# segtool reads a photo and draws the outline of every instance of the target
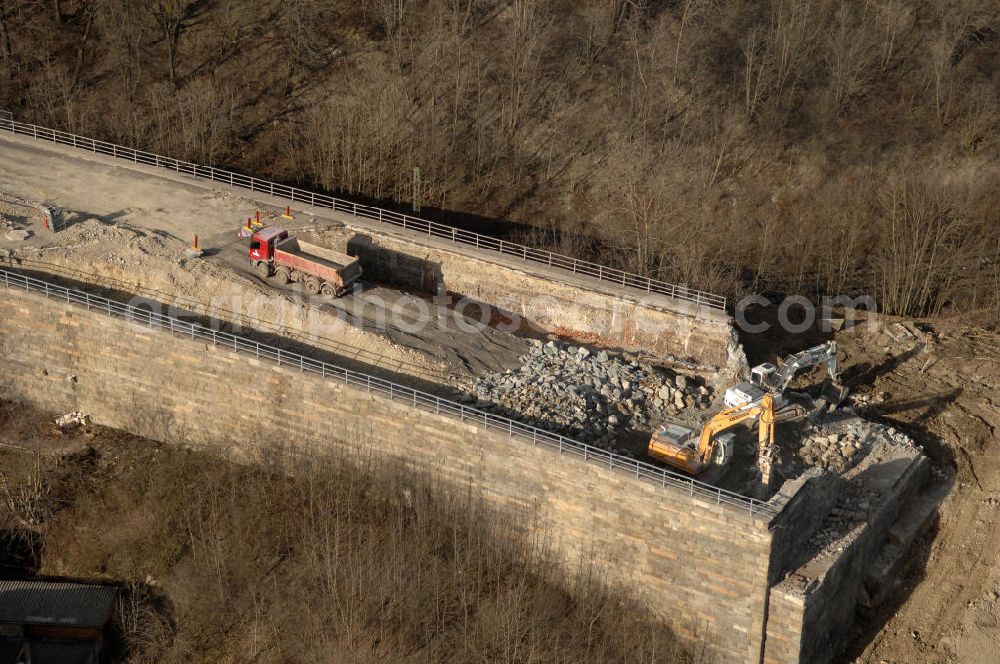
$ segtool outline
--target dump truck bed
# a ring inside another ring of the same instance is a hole
[[[361,276],[361,268],[357,259],[346,254],[329,248],[302,241],[291,236],[275,244],[275,259],[277,263],[287,265],[302,272],[315,276],[325,281],[346,286]]]
[[[326,262],[342,270],[358,260],[356,258],[330,248],[306,242],[297,238],[291,238],[298,243],[299,252]]]

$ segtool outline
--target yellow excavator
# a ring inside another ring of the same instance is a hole
[[[734,435],[725,431],[750,419],[759,419],[758,464],[763,484],[769,484],[772,466],[776,455],[774,444],[774,401],[771,395],[765,393],[757,402],[743,404],[723,411],[712,417],[704,426],[699,434],[676,424],[663,424],[652,436],[647,449],[649,456],[692,475],[700,474],[712,465],[725,465],[731,458]]]

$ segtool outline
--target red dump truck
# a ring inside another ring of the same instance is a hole
[[[362,271],[359,261],[355,258],[340,252],[303,241],[289,235],[286,229],[276,226],[267,226],[251,235],[249,258],[252,267],[264,278],[269,278],[281,285],[293,282],[302,282],[309,293],[335,297],[343,295],[349,285],[361,277]]]

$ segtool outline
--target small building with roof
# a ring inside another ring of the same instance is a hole
[[[97,664],[102,661],[107,628],[112,618],[118,591],[116,586],[30,579],[26,580],[0,580],[0,664]]]

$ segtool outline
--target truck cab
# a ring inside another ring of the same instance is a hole
[[[288,233],[285,229],[275,226],[268,226],[254,233],[251,237],[249,253],[250,260],[255,263],[261,261],[269,261],[273,260],[274,254],[274,247],[276,243],[288,237]]]

